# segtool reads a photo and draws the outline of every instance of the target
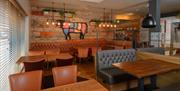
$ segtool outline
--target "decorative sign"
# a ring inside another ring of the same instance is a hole
[[[63,27],[63,31],[65,35],[65,39],[71,39],[70,33],[79,33],[80,35],[80,39],[84,39],[84,37],[87,32],[88,27],[86,23],[84,22],[64,22],[63,25],[62,29]]]

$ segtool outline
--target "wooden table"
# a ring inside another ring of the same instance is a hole
[[[49,58],[62,59],[69,59],[74,57],[70,54],[68,53],[60,53],[62,54],[48,55],[44,55],[30,56],[23,56],[15,63],[19,64],[24,62],[25,61],[33,61],[46,59],[44,60],[48,61],[55,61],[53,60],[48,60]]]
[[[72,84],[65,85],[51,88],[42,90],[43,91],[108,91],[108,90],[95,80],[93,79],[90,80],[79,82]]]
[[[42,60],[47,58],[43,55],[38,55],[36,56],[24,56],[20,57],[20,59],[15,63],[20,64],[26,61],[37,61]]]
[[[155,59],[148,59],[144,60],[139,60],[132,62],[128,62],[116,63],[112,65],[114,66],[138,78],[138,85],[140,90],[138,91],[144,91],[144,78],[146,77],[150,77],[151,79],[151,85],[152,87],[150,88],[155,89],[156,87],[156,75],[158,74],[167,72],[175,70],[180,69],[180,65],[167,62]]]
[[[45,55],[47,59],[55,58],[56,59],[70,59],[74,57],[70,54],[68,53],[60,53],[62,54],[50,55]],[[50,61],[54,61],[52,60],[47,60]]]

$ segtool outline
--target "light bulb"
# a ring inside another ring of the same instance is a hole
[[[59,22],[56,24],[61,25],[61,23]]]
[[[69,22],[69,27],[71,25]]]
[[[46,22],[47,25],[49,25],[49,22]]]
[[[52,25],[55,25],[54,21],[53,23],[52,21]]]
[[[112,27],[113,27],[112,23],[111,26]]]
[[[99,24],[99,27],[101,27],[101,24]]]
[[[103,24],[103,27],[105,27],[105,24]]]
[[[109,24],[107,24],[107,27],[109,27]]]
[[[63,23],[63,26],[65,26],[65,23]]]
[[[117,24],[118,23],[121,21],[117,20]]]
[[[118,26],[114,25],[114,29],[115,28]]]

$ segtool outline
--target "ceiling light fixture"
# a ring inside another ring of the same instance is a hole
[[[105,16],[105,7],[104,9],[103,22],[99,24],[100,29],[101,27],[106,28],[116,28],[118,26],[115,24],[113,24],[112,15],[112,8],[111,11],[111,20],[106,21]]]
[[[149,13],[146,15],[146,17],[143,19],[143,21],[142,21],[142,26],[143,28],[153,28],[156,27],[156,22],[153,16],[150,14],[150,10],[148,9],[149,11],[148,11]],[[150,3],[150,0],[149,0],[149,3]],[[149,6],[149,5],[148,6]],[[149,7],[148,7],[149,8]]]
[[[51,19],[47,19],[46,24],[47,25],[52,24],[50,25],[54,25],[52,26],[56,25],[60,26],[61,24],[58,20],[57,23],[54,17],[54,2],[52,2],[52,7],[50,13],[51,11]]]

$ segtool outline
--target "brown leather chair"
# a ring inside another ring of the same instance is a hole
[[[75,83],[77,80],[77,66],[76,65],[72,65],[70,66],[56,67],[52,69],[53,77],[54,80],[54,84],[55,86],[59,86],[68,84]]]
[[[40,91],[41,89],[42,75],[42,71],[40,70],[36,71],[34,71],[21,73],[15,74],[9,76],[10,86],[11,91]]]
[[[78,56],[80,63],[81,61],[81,59],[88,59],[88,55],[89,49],[88,47],[80,47],[76,50],[78,50],[78,53],[77,58]]]
[[[70,58],[72,59],[56,59],[56,64],[58,67],[61,66],[66,66],[74,64],[73,63],[73,59],[75,58]]]
[[[97,52],[100,51],[101,51],[101,47],[100,46],[97,50],[97,47],[91,47],[92,55],[93,56],[95,57]]]
[[[41,60],[35,61],[26,61],[22,63],[24,63],[25,71],[25,72],[29,71],[42,70],[43,70],[44,66],[44,63],[45,59]]]

